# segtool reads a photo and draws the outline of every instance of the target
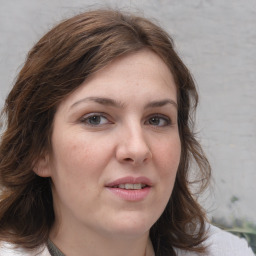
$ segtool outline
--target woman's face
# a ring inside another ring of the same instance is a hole
[[[177,120],[177,107],[176,88],[172,74],[162,60],[154,53],[148,50],[144,50],[134,54],[128,55],[115,60],[86,81],[60,104],[55,115],[52,138],[52,151],[49,162],[45,166],[44,176],[49,175],[53,183],[52,187],[56,220],[61,231],[79,234],[79,231],[94,232],[105,235],[116,235],[120,236],[129,235],[147,235],[150,228],[163,212],[172,192],[180,157],[181,148]]]

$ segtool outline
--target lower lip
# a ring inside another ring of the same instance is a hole
[[[147,187],[142,189],[132,190],[127,189],[115,188],[108,187],[109,192],[110,191],[119,197],[125,200],[130,201],[140,201],[146,198],[149,193],[151,189],[151,187]]]

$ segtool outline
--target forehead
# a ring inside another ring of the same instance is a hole
[[[157,54],[152,51],[148,49],[143,49],[141,51],[124,55],[115,59],[106,66],[94,74],[92,75],[90,79],[93,79],[98,76],[99,78],[99,74],[102,76],[109,77],[114,76],[122,72],[124,79],[136,75],[142,78],[146,76],[144,75],[150,76],[154,73],[157,72],[160,77],[161,75],[163,79],[173,79],[172,73],[169,68],[161,58]]]
[[[125,55],[114,60],[103,68],[96,72],[83,82],[67,99],[70,104],[80,98],[87,96],[90,97],[98,96],[105,97],[114,97],[118,98],[122,101],[133,100],[137,99],[140,100],[158,100],[157,97],[161,99],[165,97],[167,93],[173,100],[176,100],[176,86],[171,71],[161,58],[156,54],[149,50],[143,50],[135,53]]]

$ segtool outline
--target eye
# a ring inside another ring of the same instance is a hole
[[[167,116],[157,115],[153,115],[155,116],[151,116],[146,122],[146,124],[154,126],[161,127],[167,126],[171,124],[171,122],[170,118],[166,117]]]
[[[97,114],[93,113],[94,114],[90,114],[85,116],[81,119],[81,122],[91,126],[99,126],[110,123],[110,122],[105,116],[101,114]]]

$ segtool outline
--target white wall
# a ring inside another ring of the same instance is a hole
[[[0,0],[0,106],[2,106],[6,95],[11,86],[18,71],[22,65],[26,54],[35,42],[53,25],[63,18],[87,9],[92,5],[96,7],[113,6],[130,10],[136,10],[148,17],[155,18],[173,36],[178,50],[183,59],[193,73],[198,85],[201,98],[198,114],[198,123],[199,137],[212,164],[215,181],[215,196],[211,196],[208,200],[206,206],[209,210],[209,214],[219,218],[223,217],[229,221],[234,218],[245,219],[256,222],[256,205],[255,198],[256,190],[255,186],[256,180],[256,47],[256,0],[250,0],[192,0],[143,0],[117,1],[53,0]]]

